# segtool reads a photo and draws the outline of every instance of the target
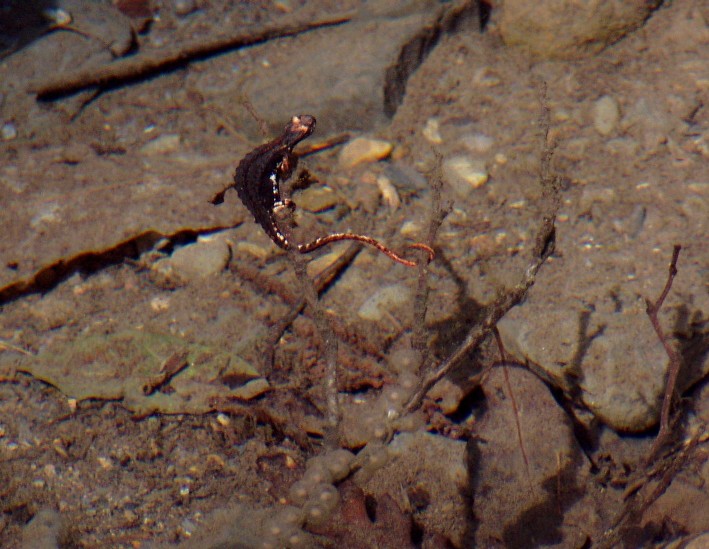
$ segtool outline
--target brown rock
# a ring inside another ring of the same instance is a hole
[[[535,2],[524,0],[505,0],[499,25],[501,35],[507,45],[521,47],[528,50],[532,55],[545,58],[573,59],[586,54],[594,54],[641,26],[659,4],[660,0],[633,0],[625,2],[606,0],[595,2],[572,2],[568,0],[546,0]]]

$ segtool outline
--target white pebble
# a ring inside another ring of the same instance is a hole
[[[614,132],[620,120],[620,110],[617,101],[613,98],[606,95],[597,100],[593,107],[593,121],[594,127],[600,135],[607,136]]]
[[[467,197],[471,190],[481,187],[488,181],[489,176],[484,161],[476,160],[471,159],[465,156],[457,156],[444,161],[443,168],[444,173],[448,182],[456,193],[463,198]]]
[[[389,179],[383,175],[378,175],[376,182],[384,201],[391,210],[397,210],[401,203],[400,198],[396,189]]]
[[[462,144],[472,152],[475,153],[486,153],[490,151],[495,141],[490,137],[481,133],[475,133],[473,134],[464,135],[461,139]]]
[[[176,14],[182,16],[187,15],[191,13],[196,9],[196,5],[194,0],[174,0],[174,9]]]
[[[178,150],[180,146],[181,136],[176,134],[166,134],[155,139],[145,144],[140,150],[142,154],[150,156],[165,154]]]
[[[17,132],[16,128],[13,124],[8,122],[4,124],[0,130],[0,135],[3,140],[7,141],[14,140],[17,136]]]
[[[403,223],[400,230],[400,234],[403,236],[412,236],[420,234],[422,230],[420,224],[416,221],[410,220]]]
[[[371,321],[378,321],[385,317],[385,312],[389,312],[409,303],[412,298],[410,289],[403,285],[396,284],[394,285],[386,286],[378,290],[372,295],[362,304],[357,313],[360,318]]]
[[[423,136],[431,143],[435,144],[439,144],[443,142],[440,132],[440,124],[438,118],[429,118],[426,122],[422,131]]]
[[[388,157],[393,148],[393,144],[387,141],[363,137],[359,137],[351,141],[343,147],[339,157],[339,163],[344,168],[351,168],[362,163],[371,163],[382,159]]]

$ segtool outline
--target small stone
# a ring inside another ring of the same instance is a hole
[[[194,0],[174,0],[174,9],[176,14],[182,16],[188,15],[196,10],[196,5]]]
[[[385,158],[389,156],[393,149],[393,144],[387,141],[369,138],[361,137],[353,140],[344,146],[340,154],[339,161],[341,167],[348,169],[362,163],[371,163]]]
[[[591,145],[591,140],[586,137],[579,137],[577,138],[571,138],[566,141],[565,146],[565,155],[569,160],[578,162],[588,157],[588,150]]]
[[[638,142],[631,138],[616,138],[609,140],[606,144],[606,148],[611,153],[623,157],[631,158],[636,156],[640,146]]]
[[[308,264],[306,268],[307,272],[310,277],[314,277],[320,274],[338,259],[342,256],[344,252],[348,249],[349,245],[345,243],[342,243],[334,248],[328,253],[312,260]]]
[[[72,22],[72,15],[62,8],[57,8],[51,7],[43,10],[42,14],[50,23],[52,27],[57,27],[59,28],[69,26]]]
[[[491,150],[494,143],[493,138],[481,133],[473,133],[461,137],[460,141],[465,147],[473,153],[483,154],[487,153]]]
[[[186,518],[182,521],[181,525],[182,535],[188,538],[192,536],[194,532],[197,528],[197,525],[192,521]]]
[[[9,165],[0,168],[0,187],[4,187],[17,194],[20,194],[25,191],[28,185],[24,178],[20,177],[19,170],[15,165]]]
[[[613,219],[612,226],[618,233],[628,238],[633,239],[637,238],[643,229],[647,216],[647,209],[644,205],[637,204],[629,215],[627,215]]]
[[[422,229],[419,223],[415,221],[410,220],[405,222],[404,222],[400,230],[400,234],[403,236],[410,237],[421,235]]]
[[[600,135],[607,136],[614,132],[618,125],[620,118],[620,110],[617,101],[613,98],[606,95],[597,100],[594,104],[593,109],[593,119],[594,127]]]
[[[476,257],[482,258],[491,257],[499,250],[499,243],[489,234],[473,235],[469,240],[471,253],[474,253]]]
[[[429,118],[426,122],[422,131],[423,136],[431,143],[435,144],[439,144],[443,142],[440,132],[440,124],[438,118]]]
[[[261,260],[265,260],[273,254],[273,249],[270,245],[268,248],[246,241],[240,241],[236,243],[236,250],[239,252],[243,252],[253,256],[254,257]]]
[[[155,139],[147,143],[141,147],[140,152],[147,156],[155,156],[173,152],[179,149],[181,140],[180,134],[166,134]]]
[[[273,3],[274,8],[284,13],[291,13],[293,10],[292,2],[289,0],[275,0]]]
[[[315,213],[324,211],[334,207],[339,202],[338,197],[334,191],[329,187],[310,187],[300,193],[297,197],[297,206],[305,210]]]
[[[263,378],[257,378],[246,383],[233,391],[233,395],[237,398],[245,400],[250,400],[260,395],[269,390],[270,386],[269,382]]]
[[[448,182],[456,193],[462,198],[466,198],[472,190],[480,187],[488,181],[489,176],[484,161],[471,159],[465,156],[457,156],[444,161],[443,166],[444,173]]]
[[[709,217],[708,215],[709,209],[706,198],[693,195],[684,196],[679,202],[679,205],[685,216],[689,219],[694,219],[698,223],[702,220],[706,221]]]
[[[400,198],[396,189],[388,177],[381,175],[376,178],[376,183],[380,191],[385,204],[392,210],[397,210],[401,203]]]
[[[61,206],[55,202],[48,202],[41,205],[35,216],[31,219],[30,224],[32,228],[37,229],[42,225],[58,224],[62,221],[61,210]]]
[[[102,469],[107,470],[111,470],[113,467],[113,463],[111,459],[104,456],[99,456],[98,455],[97,460]]]
[[[652,153],[667,140],[668,135],[672,133],[673,129],[680,130],[680,127],[676,125],[676,118],[668,112],[665,101],[661,99],[648,97],[641,97],[635,101],[629,104],[620,123],[620,128],[636,139],[647,153]]]
[[[155,312],[164,312],[170,308],[170,299],[164,296],[154,296],[150,301],[150,305],[151,309]]]
[[[501,77],[492,69],[488,67],[482,67],[475,72],[473,76],[473,84],[479,87],[486,88],[490,88],[498,86],[502,81]]]
[[[701,195],[705,196],[709,196],[709,182],[689,182],[687,185],[687,189],[692,192]]]
[[[4,141],[8,141],[13,140],[17,137],[17,130],[13,123],[8,122],[8,123],[3,124],[2,128],[0,128],[0,136]]]
[[[613,188],[607,187],[585,187],[578,201],[579,212],[587,212],[594,203],[609,204],[615,202],[617,197],[617,194]]]
[[[506,164],[507,164],[508,160],[507,156],[503,153],[496,153],[494,157],[494,160],[496,164],[502,166]]]
[[[218,236],[200,237],[196,243],[179,248],[169,257],[156,262],[153,268],[156,272],[174,276],[183,281],[187,282],[212,276],[221,272],[226,268],[231,255],[230,248],[223,238]]]
[[[359,317],[365,320],[378,321],[382,319],[386,312],[390,312],[412,301],[412,297],[410,289],[402,285],[396,284],[381,288],[372,295],[362,304],[357,313]]]

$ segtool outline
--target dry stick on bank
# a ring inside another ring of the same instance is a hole
[[[149,77],[184,65],[192,61],[204,58],[233,49],[265,42],[272,39],[296,35],[319,28],[339,25],[352,20],[352,14],[342,14],[314,21],[304,21],[294,20],[284,23],[280,22],[246,30],[238,29],[235,33],[213,37],[202,37],[166,48],[134,55],[106,65],[83,67],[75,71],[59,74],[48,79],[38,80],[29,85],[30,91],[36,92],[39,99],[51,99],[77,92],[89,88],[114,86],[131,81]]]

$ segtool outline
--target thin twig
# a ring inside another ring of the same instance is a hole
[[[525,466],[527,481],[532,489],[529,461],[525,447],[521,425],[519,417],[519,410],[509,377],[507,361],[501,337],[496,325],[493,329],[493,334],[501,356],[503,374],[512,407],[519,445]]]
[[[250,29],[245,31],[240,29],[233,34],[214,37],[203,37],[156,51],[151,51],[124,58],[107,65],[82,67],[77,70],[33,82],[29,87],[30,91],[36,92],[39,99],[52,99],[88,88],[115,86],[126,82],[147,78],[165,71],[173,70],[194,61],[230,50],[265,42],[272,39],[296,35],[319,28],[340,25],[352,19],[352,14],[342,14],[314,21],[293,21],[286,23],[277,23]]]
[[[417,371],[430,360],[430,349],[427,343],[426,318],[429,289],[428,283],[429,269],[428,262],[420,258],[418,264],[418,277],[417,288],[414,300],[414,320],[412,342],[412,346],[419,354],[419,363]],[[443,179],[441,166],[443,161],[441,155],[436,153],[436,161],[429,178],[431,191],[431,197],[430,210],[426,243],[429,247],[433,248],[437,233],[450,208],[444,208],[441,203],[441,192]]]
[[[15,352],[29,356],[34,356],[34,353],[26,350],[18,346],[8,343],[9,342],[0,341],[0,351],[6,350]]]
[[[660,419],[660,428],[650,453],[650,458],[654,456],[667,439],[670,431],[670,423],[671,407],[674,396],[676,383],[681,366],[681,357],[668,340],[661,326],[658,316],[660,310],[671,288],[674,279],[678,272],[677,263],[682,246],[678,244],[674,246],[667,280],[661,293],[655,303],[646,298],[646,311],[651,323],[669,358],[668,375],[663,400]]]

